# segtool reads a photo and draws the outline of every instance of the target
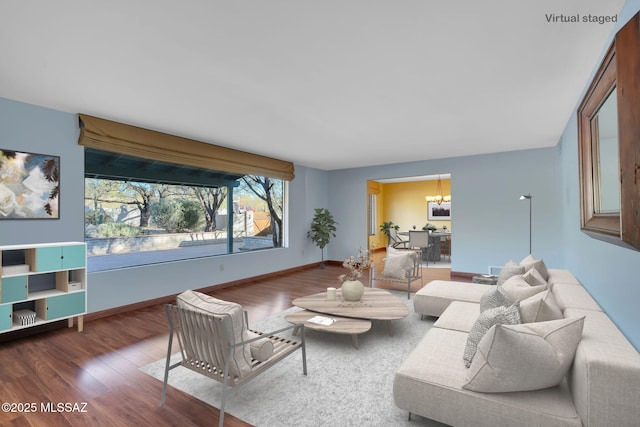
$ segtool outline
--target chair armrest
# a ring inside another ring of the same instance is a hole
[[[297,327],[298,328],[304,328],[304,323],[300,323],[296,324],[292,324],[273,331],[267,332],[262,332],[263,334],[268,336],[271,335],[276,335],[280,333],[288,330],[292,330]]]

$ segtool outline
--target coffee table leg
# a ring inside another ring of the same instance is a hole
[[[393,335],[393,333],[391,325],[391,321],[389,320],[387,320],[385,321],[389,337]]]
[[[352,334],[352,340],[355,348],[358,349],[359,349],[358,338],[357,334]]]

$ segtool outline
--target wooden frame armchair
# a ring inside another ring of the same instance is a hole
[[[396,253],[390,253],[388,248],[387,257],[383,259],[384,267],[380,272],[379,263],[371,266],[369,277],[369,287],[373,287],[373,280],[400,283],[407,283],[407,298],[410,299],[411,293],[411,283],[419,279],[422,287],[422,251],[418,249],[400,250],[394,250]],[[398,264],[396,258],[398,252],[400,257],[406,254],[406,260],[401,260]]]
[[[244,326],[241,332],[233,320],[234,313],[222,311],[218,314],[167,304],[164,310],[169,323],[170,331],[161,400],[161,406],[165,403],[169,371],[176,367],[181,366],[223,383],[220,409],[219,426],[223,427],[226,395],[229,388],[242,385],[298,350],[302,350],[303,374],[307,375],[306,353],[304,329],[304,325],[292,325],[267,333],[248,330],[248,318],[246,312],[242,312],[241,321]],[[172,365],[170,361],[174,334],[177,337],[182,360]],[[275,335],[294,328],[301,330],[299,342],[284,338]]]

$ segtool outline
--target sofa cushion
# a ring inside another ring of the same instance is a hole
[[[521,301],[547,289],[546,285],[531,286],[524,278],[523,275],[515,275],[508,279],[502,286],[505,292],[514,302]]]
[[[477,393],[462,389],[468,370],[460,357],[466,344],[467,333],[438,328],[431,328],[400,365],[394,376],[393,389],[394,402],[398,408],[453,426],[513,426],[516,419],[519,426],[569,427],[581,427],[582,423],[576,412],[565,380],[558,386],[541,390],[513,393]]]
[[[414,309],[416,313],[439,317],[453,301],[459,301],[479,303],[483,294],[487,289],[487,285],[473,283],[439,280],[435,280],[430,282],[419,290],[414,297]]]
[[[584,316],[577,318],[570,318],[551,321],[516,325],[494,325],[480,342],[463,388],[469,390],[494,393],[536,390],[556,386],[563,380],[571,365],[578,345],[581,339],[584,320]]]
[[[489,330],[493,325],[504,324],[513,325],[521,323],[519,307],[519,302],[509,306],[500,306],[489,309],[481,313],[472,327],[467,338],[463,359],[466,367],[470,367],[473,359],[475,355],[478,344],[482,338]]]
[[[552,292],[559,306],[563,311],[568,308],[577,308],[601,311],[600,307],[583,286],[578,286],[571,284],[557,283],[553,285]]]
[[[480,300],[480,312],[482,313],[487,310],[502,306],[508,306],[512,305],[514,301],[510,297],[504,290],[501,286],[491,286],[482,296]]]
[[[435,327],[453,330],[468,333],[475,323],[480,313],[479,304],[477,303],[457,301],[453,301],[437,320],[434,324]]]
[[[520,313],[522,323],[529,323],[545,321],[556,320],[563,318],[562,310],[560,308],[550,290],[546,290],[520,302]]]
[[[238,343],[245,340],[246,334],[243,309],[239,304],[218,299],[196,291],[188,290],[177,296],[176,301],[177,306],[183,308],[208,314],[227,319],[229,321],[224,323],[227,334],[234,343]],[[234,376],[240,377],[252,371],[250,346],[246,345],[241,345],[236,348],[232,356],[233,360],[230,361],[230,373]]]
[[[575,277],[571,271],[563,269],[554,269],[548,268],[548,277],[547,282],[551,288],[556,283],[561,283],[577,285],[581,285],[580,281]]]
[[[408,277],[407,272],[413,267],[414,260],[417,255],[416,251],[406,250],[398,250],[392,247],[388,247],[384,263],[383,274],[385,276],[398,279],[404,279]]]
[[[546,265],[542,259],[534,259],[533,255],[529,255],[523,259],[519,264],[524,267],[526,272],[532,268],[535,268],[540,274],[546,282],[548,279],[548,271]]]
[[[506,280],[515,275],[520,274],[524,274],[526,270],[524,266],[519,265],[512,260],[510,260],[503,266],[498,276],[497,281],[497,285],[502,285]]]

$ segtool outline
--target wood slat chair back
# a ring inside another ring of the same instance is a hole
[[[307,375],[306,353],[304,325],[290,325],[268,333],[251,330],[257,337],[237,342],[234,338],[231,316],[225,313],[219,315],[191,310],[169,304],[165,306],[165,313],[169,323],[170,331],[161,401],[162,406],[165,402],[169,371],[176,367],[181,366],[223,383],[222,398],[220,410],[219,426],[223,426],[225,399],[228,388],[243,384],[298,350],[302,350],[303,374]],[[262,362],[251,358],[251,370],[247,373],[233,365],[236,363],[234,355],[238,347],[248,346],[253,342],[265,338],[269,339],[273,345],[273,352],[270,358]],[[181,360],[171,365],[172,350],[174,335],[179,343]],[[275,335],[299,327],[300,340],[296,341]],[[248,330],[248,319],[245,311],[245,324]]]

